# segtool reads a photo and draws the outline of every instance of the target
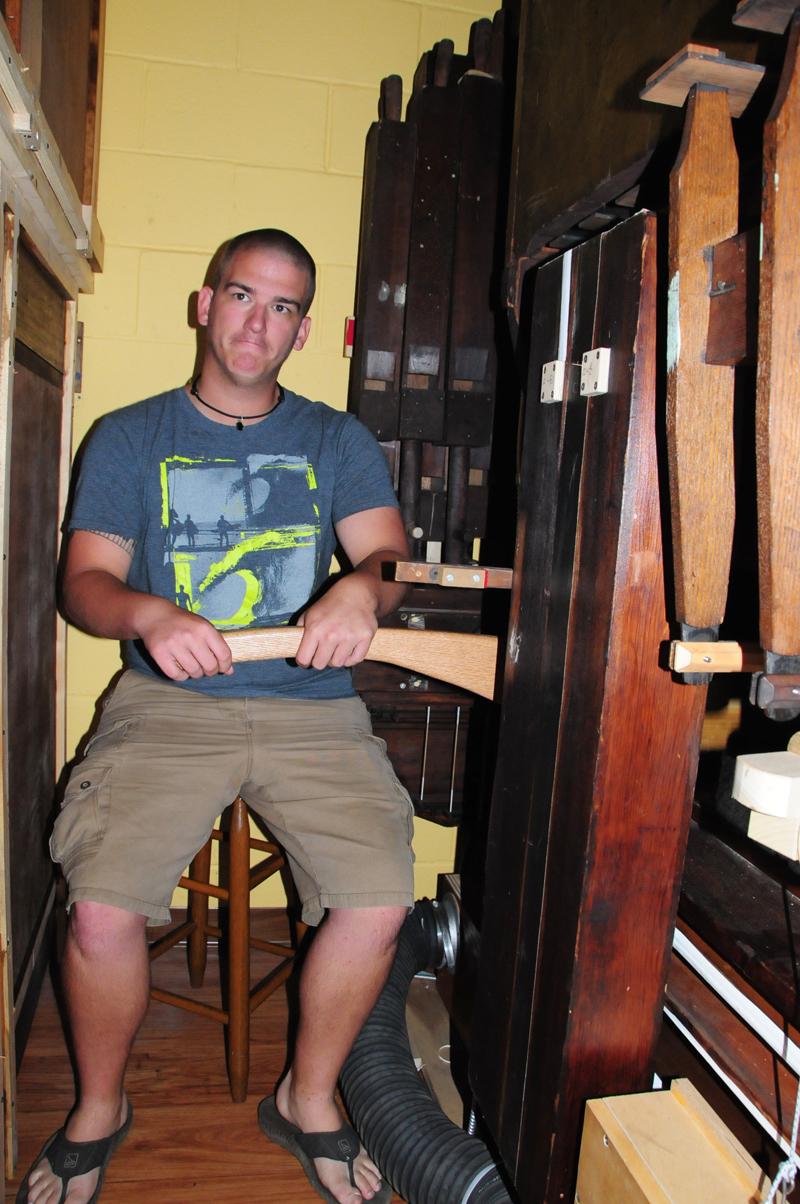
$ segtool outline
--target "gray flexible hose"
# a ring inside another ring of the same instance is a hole
[[[410,1204],[513,1204],[487,1146],[479,1138],[468,1135],[445,1116],[419,1079],[409,1045],[405,1019],[405,1003],[413,975],[433,962],[429,923],[418,903],[402,929],[392,971],[342,1070],[341,1085],[347,1109],[369,1153],[396,1191]]]

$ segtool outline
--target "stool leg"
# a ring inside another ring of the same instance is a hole
[[[235,1102],[242,1102],[246,1099],[249,1071],[250,978],[249,969],[250,929],[249,868],[249,821],[246,805],[240,797],[233,804],[229,833],[229,906],[228,929],[228,1045],[230,1089]]]
[[[203,983],[207,957],[207,930],[209,899],[206,894],[189,890],[189,916],[195,925],[188,938],[188,958],[190,982],[193,987],[200,987]],[[190,878],[206,883],[210,881],[210,871],[212,847],[212,841],[210,838],[192,861],[189,874]]]

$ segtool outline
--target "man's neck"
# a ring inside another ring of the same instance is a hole
[[[280,400],[281,392],[277,381],[261,382],[251,387],[241,386],[225,379],[218,379],[218,375],[205,366],[187,388],[194,406],[208,417],[223,424],[232,424],[241,419],[264,417],[273,410]]]

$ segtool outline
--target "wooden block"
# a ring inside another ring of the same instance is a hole
[[[756,363],[758,294],[758,232],[754,229],[742,232],[720,242],[713,248],[709,312],[705,359],[707,364],[734,366],[744,363],[752,364]]]
[[[688,44],[648,78],[640,94],[641,99],[681,108],[692,86],[699,83],[710,85],[727,92],[731,116],[737,117],[742,114],[764,74],[763,65],[729,59],[723,52],[713,47]]]
[[[735,25],[762,30],[778,34],[784,33],[796,7],[796,0],[740,0],[732,20]]]
[[[794,861],[800,861],[800,818],[785,818],[766,814],[756,811],[751,811],[748,822],[747,834],[752,839],[766,847]]]
[[[576,1204],[696,1204],[700,1200],[723,1204],[755,1204],[766,1199],[770,1186],[758,1166],[688,1080],[675,1080],[670,1090],[592,1100],[587,1105],[578,1174]]]
[[[796,752],[787,751],[747,754],[737,757],[734,777],[733,796],[738,802],[754,811],[771,816],[800,818],[800,757]]]

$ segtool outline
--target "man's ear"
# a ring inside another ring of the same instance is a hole
[[[197,320],[199,325],[203,326],[207,326],[208,322],[208,316],[211,303],[214,294],[212,289],[208,286],[203,286],[200,290],[197,297]]]
[[[302,320],[293,345],[293,350],[301,350],[305,344],[310,333],[311,323],[311,318],[305,315]]]

